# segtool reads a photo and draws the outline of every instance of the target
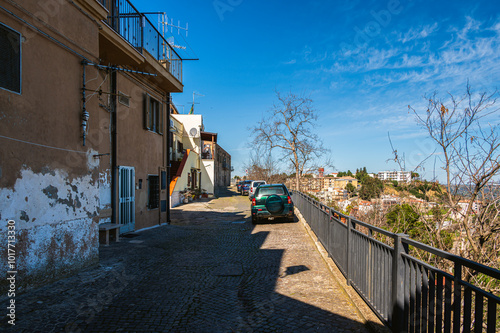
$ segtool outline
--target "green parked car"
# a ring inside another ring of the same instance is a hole
[[[260,185],[255,191],[251,206],[252,222],[254,224],[258,223],[261,219],[273,220],[276,218],[286,218],[290,221],[294,221],[294,206],[291,198],[291,194],[284,184],[267,184],[265,185]]]

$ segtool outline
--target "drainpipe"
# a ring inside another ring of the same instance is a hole
[[[167,117],[167,129],[166,134],[167,138],[166,140],[167,144],[166,153],[167,157],[166,161],[167,171],[167,202],[166,206],[167,210],[167,224],[171,224],[170,211],[170,188],[171,174],[170,147],[172,144],[171,140],[170,119],[171,108],[170,106],[171,100],[171,96],[169,92],[166,97],[167,103],[167,111],[166,109]],[[173,146],[172,149],[173,152]]]
[[[116,101],[117,91],[117,76],[115,70],[111,69],[110,82],[111,87],[110,102],[110,111],[111,122],[110,126],[111,130],[111,191],[112,213],[112,223],[119,223],[117,211],[118,199],[118,188],[117,190],[118,182],[117,155],[117,119],[116,115],[117,107]]]
[[[86,144],[86,135],[89,117],[89,113],[86,109],[86,68],[87,62],[86,60],[82,60],[83,73],[82,78],[83,82],[82,89],[82,115],[81,117],[82,123],[81,123],[83,131],[83,146],[87,145]]]
[[[203,143],[201,134],[202,130],[202,125],[199,125],[200,144],[199,145],[199,169],[198,173],[199,175],[198,180],[199,184],[198,188],[201,193],[201,172],[203,164],[202,157],[202,153],[203,149],[202,145]]]

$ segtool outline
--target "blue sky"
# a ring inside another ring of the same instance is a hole
[[[331,152],[336,171],[354,170],[365,165],[369,172],[398,169],[397,163],[387,161],[392,155],[387,133],[389,132],[394,146],[406,156],[406,169],[411,170],[434,151],[434,147],[408,110],[408,105],[423,111],[426,103],[422,96],[436,92],[445,98],[446,93],[463,94],[468,79],[474,91],[494,91],[500,84],[500,4],[496,1],[427,1],[411,0],[357,1],[328,1],[194,0],[133,2],[140,11],[164,11],[182,25],[189,24],[188,42],[199,60],[183,62],[184,93],[174,95],[174,102],[189,111],[193,91],[203,95],[196,97],[195,113],[203,114],[206,131],[219,133],[219,144],[231,154],[236,175],[242,175],[249,156],[250,127],[263,117],[275,100],[275,90],[304,94],[312,98],[320,120],[316,130]],[[434,159],[430,159],[421,173],[427,180],[433,178]],[[488,120],[498,123],[498,114]],[[443,174],[436,170],[441,180]]]

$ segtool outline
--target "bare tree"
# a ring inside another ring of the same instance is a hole
[[[446,200],[447,212],[436,220],[438,235],[445,221],[450,220],[458,222],[462,233],[465,234],[465,242],[455,250],[465,257],[489,265],[498,266],[498,238],[496,233],[500,230],[500,222],[498,218],[498,193],[493,183],[500,172],[500,140],[498,122],[491,116],[499,110],[495,107],[496,99],[496,92],[492,94],[483,93],[474,95],[468,83],[466,93],[458,99],[450,93],[447,101],[439,99],[436,94],[427,99],[428,105],[425,113],[420,113],[409,107],[415,114],[417,123],[424,127],[432,139],[438,146],[443,156],[443,169],[446,175]],[[432,227],[430,232],[437,232]],[[489,123],[488,120],[493,120],[494,124]]]
[[[246,168],[248,171],[248,175],[249,179],[258,180],[264,180],[268,183],[284,183],[286,180],[286,174],[281,172],[278,164],[273,157],[270,151],[262,149],[265,147],[253,147],[256,149],[250,152],[250,159],[248,164]]]
[[[448,94],[451,100],[447,103],[441,100],[437,97],[437,93],[427,99],[428,105],[425,115],[421,115],[409,106],[416,116],[417,123],[424,127],[428,132],[433,141],[437,143],[443,154],[445,165],[443,169],[446,171],[447,182],[446,183],[449,196],[452,192],[452,172],[451,167],[457,151],[453,148],[456,142],[461,138],[474,136],[472,132],[478,131],[473,127],[479,125],[480,119],[498,110],[492,108],[497,100],[494,97],[496,93],[490,95],[483,93],[475,97],[472,92],[468,83],[465,95],[460,98],[456,98],[452,94]],[[448,108],[446,104],[450,104]]]
[[[325,158],[329,151],[324,147],[322,142],[315,132],[317,117],[316,111],[313,107],[313,103],[310,98],[298,96],[291,92],[285,95],[277,91],[276,94],[278,100],[271,109],[268,117],[263,118],[252,130],[254,137],[252,144],[255,147],[263,147],[269,151],[277,150],[280,155],[280,161],[286,161],[290,163],[295,173],[295,183],[297,189],[300,190],[300,178],[302,174],[317,167],[315,163],[321,158]]]
[[[406,171],[406,163],[405,156],[404,152],[402,158],[398,153],[397,149],[395,149],[392,143],[391,136],[390,138],[390,134],[388,131],[388,139],[391,146],[392,152],[392,153],[394,156],[395,157],[386,160],[386,163],[390,161],[393,161],[399,165],[400,171]]]

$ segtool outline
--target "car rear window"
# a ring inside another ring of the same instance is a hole
[[[259,196],[267,196],[275,194],[276,195],[284,195],[285,193],[285,191],[283,187],[281,186],[276,186],[274,187],[269,187],[259,188],[257,194]]]
[[[253,187],[257,187],[263,184],[266,184],[263,182],[257,182],[253,184]]]

